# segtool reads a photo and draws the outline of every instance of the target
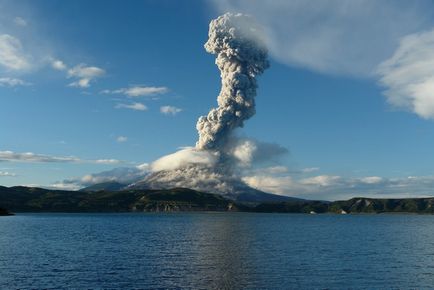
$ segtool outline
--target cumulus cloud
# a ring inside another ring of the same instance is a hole
[[[375,184],[379,183],[383,181],[383,178],[382,177],[374,176],[370,176],[368,177],[364,177],[359,179],[360,181],[360,182],[368,184]]]
[[[434,29],[429,31],[409,35],[402,38],[399,46],[392,57],[382,63],[378,68],[378,72],[381,77],[380,82],[386,89],[385,94],[389,103],[397,107],[411,111],[423,118],[430,119],[434,119]]]
[[[134,167],[121,167],[115,168],[110,170],[97,173],[89,174],[79,178],[74,178],[68,179],[52,184],[52,186],[62,187],[66,189],[74,190],[93,185],[106,182],[116,182],[127,185],[135,182],[141,179],[149,173],[149,164],[144,163]]]
[[[278,144],[272,143],[263,142],[252,139],[244,138],[232,138],[228,144],[228,150],[232,156],[240,162],[239,164],[243,167],[248,167],[254,164],[264,163],[268,162],[269,163],[277,162],[281,157],[289,153],[288,149]]]
[[[117,142],[122,143],[127,142],[128,140],[128,138],[124,136],[118,136],[116,139]]]
[[[66,64],[62,61],[57,59],[53,60],[51,62],[52,69],[53,67],[54,69],[62,71],[67,69],[67,68]]]
[[[115,108],[119,109],[126,108],[124,109],[129,109],[139,111],[146,111],[148,109],[147,106],[142,103],[136,102],[129,104],[120,103],[116,104]]]
[[[21,79],[15,78],[6,77],[2,77],[1,79],[0,77],[0,87],[5,86],[9,87],[24,86],[28,85],[30,84]]]
[[[94,160],[82,159],[76,157],[70,156],[54,156],[34,153],[30,152],[22,153],[18,153],[11,151],[0,151],[0,162],[21,162],[34,163],[32,162],[41,163],[84,163],[107,164],[109,165],[114,164],[118,164],[123,162],[116,159],[98,159]]]
[[[300,182],[301,184],[317,186],[323,187],[332,185],[339,181],[342,178],[339,176],[321,175],[319,176],[311,177],[303,179]]]
[[[175,115],[182,111],[182,109],[174,106],[169,106],[169,105],[167,106],[162,106],[160,107],[160,111],[162,114],[169,115]]]
[[[223,12],[231,11],[244,13],[254,16],[263,27],[266,33],[266,42],[272,56],[277,60],[288,65],[301,67],[327,74],[341,74],[362,77],[371,76],[378,64],[391,55],[396,47],[397,40],[402,36],[422,30],[431,24],[431,12],[434,8],[431,1],[393,1],[359,0],[348,1],[342,0],[330,0],[320,1],[310,0],[298,1],[276,0],[214,0],[213,2],[218,11]]]
[[[167,93],[170,90],[166,87],[144,86],[133,86],[131,87],[118,89],[116,90],[105,90],[101,91],[101,93],[106,94],[121,94],[125,95],[129,97],[134,97],[153,96]]]
[[[18,26],[24,27],[28,25],[26,24],[28,24],[26,20],[21,17],[18,17],[18,16],[14,18],[14,23]]]
[[[87,66],[86,64],[80,63],[82,64],[77,65],[72,68],[69,69],[67,73],[68,74],[68,78],[73,78],[78,79],[68,85],[70,86],[84,88],[85,88],[89,87],[91,82],[97,78],[101,77],[105,74],[104,70],[95,66]]]
[[[31,66],[30,64],[29,57],[24,53],[22,45],[20,40],[8,34],[2,34],[0,37],[0,65],[9,70],[18,71],[24,71],[28,70]]]
[[[294,183],[292,177],[288,176],[281,176],[259,175],[254,176],[246,176],[241,179],[246,183],[253,188],[261,190],[265,192],[273,193],[283,195],[286,193],[288,188],[293,188]]]
[[[174,170],[185,166],[189,164],[193,164],[207,166],[211,167],[215,165],[217,161],[219,155],[215,152],[199,150],[193,147],[186,147],[172,154],[167,155],[155,161],[151,165],[151,170],[155,172],[160,171]]]
[[[257,170],[254,174],[244,176],[242,180],[252,187],[261,190],[272,193],[290,196],[294,196],[308,199],[331,200],[347,199],[355,197],[389,198],[434,196],[434,176],[415,176],[392,178],[388,178],[376,176],[358,177],[346,177],[334,175],[322,175],[307,177],[302,176],[297,178],[288,174]]]

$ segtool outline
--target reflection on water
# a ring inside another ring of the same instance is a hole
[[[362,289],[399,288],[430,288],[434,283],[434,216],[400,215],[362,215],[356,216],[225,213],[181,213],[177,214],[39,214],[0,218],[0,288],[188,288],[228,289],[251,288],[358,288]]]

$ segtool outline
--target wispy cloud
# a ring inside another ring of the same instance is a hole
[[[132,87],[118,89],[114,90],[105,90],[101,91],[101,93],[106,94],[121,94],[130,97],[134,97],[153,96],[167,93],[170,90],[166,87],[144,86],[130,86]]]
[[[170,106],[168,105],[166,106],[161,106],[160,108],[160,112],[163,114],[167,115],[171,115],[173,116],[177,114],[182,111],[182,109],[174,106]]]
[[[127,140],[129,139],[125,136],[118,136],[116,139],[117,142],[122,143],[129,141]]]
[[[15,173],[11,173],[7,171],[0,171],[0,177],[15,177],[16,175]]]
[[[314,172],[320,170],[320,168],[318,167],[307,167],[309,168],[304,168],[300,171],[304,173],[309,173]]]
[[[114,164],[119,164],[124,162],[116,159],[97,159],[93,160],[87,159],[82,159],[72,156],[55,156],[42,154],[38,154],[31,152],[22,153],[18,153],[11,151],[0,151],[0,162],[15,162],[38,163],[84,163],[107,164],[109,165]]]
[[[360,77],[372,76],[377,65],[392,54],[398,39],[405,35],[426,29],[432,22],[431,12],[434,8],[432,1],[419,1],[331,0],[320,1],[312,0],[297,1],[277,0],[270,1],[250,0],[214,0],[213,3],[221,13],[229,11],[246,13],[254,16],[263,27],[265,32],[264,36],[272,56],[277,60],[288,65],[300,67],[327,74],[339,74]]]
[[[115,159],[99,159],[95,160],[88,160],[88,162],[100,164],[108,164],[106,165],[117,164],[122,163],[122,161]]]
[[[28,83],[21,79],[16,78],[4,77],[2,78],[0,78],[0,87],[3,86],[11,87],[22,86],[26,86],[31,84],[29,83]]]
[[[265,171],[263,172],[257,172],[257,174],[243,177],[243,181],[253,187],[264,191],[283,195],[296,196],[311,199],[336,200],[362,196],[367,197],[383,198],[392,197],[396,198],[403,197],[417,197],[434,196],[434,176],[413,176],[394,178],[388,178],[377,176],[355,177],[346,177],[334,175],[322,175],[307,177],[296,178],[290,175],[274,174]]]
[[[27,21],[21,17],[18,17],[18,16],[14,18],[14,23],[18,26],[24,27],[28,25]]]
[[[142,103],[135,102],[135,103],[128,104],[120,103],[116,104],[115,108],[119,109],[126,108],[124,109],[129,109],[139,111],[146,111],[148,109],[147,106]]]
[[[380,82],[386,89],[385,94],[389,103],[395,106],[415,113],[421,117],[427,119],[434,119],[434,30],[408,35],[401,39],[399,47],[391,58],[385,61],[379,66],[378,71],[381,77]]]
[[[68,78],[76,78],[77,80],[69,84],[69,86],[84,88],[85,88],[89,87],[91,82],[105,74],[105,70],[95,66],[87,66],[87,65],[82,63],[82,64],[77,65],[72,68],[68,70]]]
[[[2,34],[0,37],[0,65],[8,70],[19,71],[24,71],[29,70],[31,66],[29,61],[29,57],[24,53],[21,42],[20,40],[8,34]]]

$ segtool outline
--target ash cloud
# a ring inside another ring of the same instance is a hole
[[[288,151],[280,146],[237,137],[234,131],[239,128],[243,127],[245,121],[255,115],[255,101],[257,85],[256,77],[264,72],[270,66],[267,57],[267,49],[261,37],[261,29],[249,15],[227,13],[211,21],[209,28],[209,38],[205,45],[206,52],[216,55],[216,63],[221,73],[221,89],[217,99],[218,107],[211,109],[207,115],[199,118],[196,126],[199,137],[195,147],[186,147],[177,152],[165,156],[151,163],[151,173],[142,180],[129,186],[133,188],[160,188],[183,187],[224,194],[245,192],[252,189],[242,181],[242,171],[256,162],[264,160],[268,157],[286,153]]]
[[[255,100],[257,84],[256,76],[261,74],[270,66],[267,57],[267,49],[258,36],[260,34],[260,30],[251,17],[241,14],[227,13],[210,22],[209,38],[205,45],[206,51],[216,55],[216,63],[221,73],[222,85],[220,93],[217,99],[218,107],[211,110],[207,116],[200,117],[196,125],[199,135],[199,139],[195,146],[199,149],[217,150],[226,144],[233,130],[243,126],[244,122],[255,114]]]

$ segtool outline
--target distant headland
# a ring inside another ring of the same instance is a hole
[[[373,213],[401,213],[434,214],[434,198],[382,199],[358,197],[343,201],[320,201],[291,198],[278,198],[270,194],[263,200],[256,200],[251,197],[238,200],[231,200],[216,194],[202,192],[185,188],[178,188],[159,190],[117,190],[111,185],[111,191],[102,185],[78,191],[72,191],[52,190],[40,188],[19,186],[13,187],[6,187],[0,186],[0,215],[11,215],[11,212],[67,212],[71,213],[90,212],[95,213],[102,212],[167,212],[190,211],[230,211],[276,213],[300,213],[321,214],[325,213],[344,214]]]

